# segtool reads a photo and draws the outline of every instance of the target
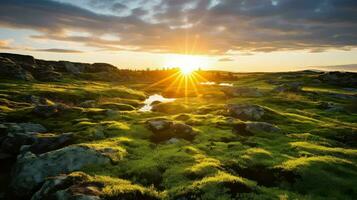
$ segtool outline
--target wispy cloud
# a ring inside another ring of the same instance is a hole
[[[12,47],[10,45],[11,41],[9,40],[0,40],[0,49],[4,49],[9,50],[7,49],[12,49]]]
[[[28,50],[37,51],[45,52],[60,53],[83,53],[83,51],[75,50],[67,49],[63,49],[51,48],[49,49],[30,49]]]
[[[46,0],[2,0],[0,8],[0,27],[28,29],[34,30],[40,33],[32,38],[75,42],[100,49],[117,51],[124,50],[155,52],[186,53],[194,53],[223,55],[231,51],[258,52],[268,52],[284,50],[308,50],[312,52],[318,52],[336,48],[350,49],[357,46],[357,0],[298,0],[261,1],[253,0],[220,0],[213,4],[211,0],[156,0],[152,1],[132,0],[79,1],[75,3],[65,0],[58,2]],[[87,33],[87,35],[75,37],[67,33],[72,31]],[[102,37],[107,34],[115,35],[118,40],[107,40]]]
[[[217,61],[222,62],[231,62],[235,60],[229,57],[223,57],[225,58],[221,58]]]

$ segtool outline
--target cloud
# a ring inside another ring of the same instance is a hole
[[[33,51],[50,52],[55,53],[83,53],[83,51],[75,50],[67,49],[63,49],[51,48],[49,49],[30,49]]]
[[[222,62],[231,62],[235,60],[229,57],[223,57],[225,58],[221,58],[217,61]]]
[[[81,3],[74,4],[64,0],[60,2],[45,0],[2,0],[0,8],[0,27],[36,30],[39,34],[31,38],[74,42],[102,50],[115,51],[127,50],[153,52],[186,53],[209,54],[223,55],[229,52],[268,52],[284,50],[308,50],[312,52],[320,52],[329,49],[348,49],[357,47],[357,1],[353,0],[247,0],[155,0],[151,1],[137,0],[105,0],[77,1]],[[102,36],[107,34],[114,35],[119,39],[113,40],[105,40]],[[85,36],[74,36],[67,33],[78,32],[89,33]]]
[[[10,45],[11,41],[9,40],[0,40],[0,49],[4,49],[9,50],[7,49],[12,49],[12,47],[10,47]]]

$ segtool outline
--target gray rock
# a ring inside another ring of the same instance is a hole
[[[76,75],[80,74],[83,69],[80,68],[73,63],[65,61],[62,61],[65,67],[66,71],[72,74]]]
[[[51,105],[52,103],[51,101],[43,97],[41,97],[34,95],[30,95],[28,98],[31,103],[37,105]]]
[[[165,143],[170,144],[177,144],[180,140],[176,138],[172,138],[170,139]]]
[[[14,62],[8,58],[0,57],[0,76],[7,78],[9,78],[23,80],[29,81],[34,80],[34,79],[31,73],[25,70]]]
[[[276,132],[280,132],[280,128],[279,128],[276,126],[266,122],[246,122],[246,130],[254,134],[255,133],[265,132],[268,133]]]
[[[38,133],[42,133],[48,131],[43,126],[39,124],[27,123],[3,123],[5,124],[0,124],[1,126],[1,132],[0,149],[4,152],[15,155],[18,154],[22,145],[27,145],[31,144],[35,142],[35,138],[34,136]]]
[[[65,146],[67,146],[72,142],[73,134],[74,133],[64,133],[59,135],[47,134],[37,134],[34,139],[34,143],[29,146],[28,150],[32,152],[32,153],[39,154],[47,152],[61,148]]]
[[[20,197],[25,197],[30,195],[34,189],[44,182],[47,177],[51,177],[56,176],[60,174],[67,173],[78,170],[87,165],[96,164],[105,164],[110,163],[110,159],[95,150],[86,147],[78,146],[68,146],[68,147],[36,156],[36,155],[30,152],[24,153],[26,154],[19,155],[14,168],[12,181],[10,185],[14,192],[16,194]]]
[[[257,88],[239,87],[241,88],[235,87],[221,87],[221,90],[226,96],[231,97],[261,97],[262,95]]]
[[[97,190],[95,185],[84,185],[80,186],[82,182],[86,181],[90,177],[86,174],[79,172],[81,173],[76,173],[76,176],[66,175],[61,175],[54,177],[48,178],[42,186],[39,191],[38,191],[32,196],[31,200],[53,199],[54,200],[98,200],[102,199],[98,196],[100,192]]]
[[[196,134],[192,127],[186,124],[182,123],[175,123],[166,119],[153,119],[147,121],[148,127],[154,134],[153,133],[152,140],[155,142],[159,142],[169,140],[173,138],[180,138],[188,140],[192,140],[195,136]]]
[[[319,75],[318,79],[325,83],[332,84],[330,85],[335,85],[347,87],[355,87],[357,84],[357,73],[349,72],[341,72],[335,71],[337,72],[326,72],[323,74]]]
[[[64,110],[67,109],[67,106],[63,104],[57,103],[58,104],[46,105],[38,105],[33,109],[33,113],[41,117],[50,117],[59,113],[59,112]]]
[[[10,134],[3,139],[0,147],[2,151],[13,155],[17,155],[20,151],[21,146],[31,144],[35,142],[35,140],[32,134],[20,133],[12,133],[14,134]]]
[[[34,108],[33,112],[37,115],[43,117],[49,117],[54,115],[59,112],[59,110],[56,105],[38,105]]]
[[[42,133],[47,131],[47,129],[40,124],[30,123],[5,123],[1,125],[3,125],[7,127],[7,129],[6,129],[8,134],[19,133]]]
[[[96,101],[94,100],[87,100],[79,104],[80,107],[87,108],[91,108],[96,107]]]
[[[265,113],[265,109],[262,107],[257,105],[245,104],[230,104],[228,105],[227,106],[227,112],[228,112],[230,116],[238,118],[244,120],[260,120]]]
[[[274,92],[301,92],[302,90],[302,83],[298,82],[290,82],[292,83],[287,83],[280,85],[273,89]]]
[[[148,120],[147,122],[149,129],[155,132],[160,131],[162,131],[168,129],[172,126],[173,122],[170,121],[166,119],[151,119],[153,120]]]
[[[233,128],[233,132],[243,136],[250,136],[259,133],[277,133],[281,132],[280,128],[279,128],[276,126],[269,123],[263,122],[246,122],[244,123],[239,123],[234,125]]]
[[[38,71],[35,73],[33,73],[36,79],[40,81],[45,81],[56,82],[61,80],[62,78],[62,74],[60,72],[50,71]]]

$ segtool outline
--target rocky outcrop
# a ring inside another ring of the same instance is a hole
[[[0,57],[0,77],[16,79],[21,80],[30,81],[34,79],[32,75],[27,71],[22,68],[10,59],[8,58]]]
[[[6,53],[0,53],[0,57],[8,58],[19,64],[24,65],[36,65],[36,61],[33,56],[25,55],[16,54]]]
[[[31,200],[41,200],[45,199],[60,200],[100,200],[99,194],[102,193],[98,190],[98,186],[102,186],[102,184],[94,183],[86,183],[90,178],[87,174],[80,172],[74,174],[68,175],[61,175],[54,177],[48,178],[39,191],[38,191],[32,196]]]
[[[32,73],[37,80],[44,81],[50,81],[48,82],[56,81],[60,81],[62,78],[62,74],[58,72],[54,71],[54,67],[50,65],[41,65],[37,67],[35,71],[34,69]]]
[[[326,72],[326,73],[319,75],[318,78],[321,82],[329,84],[334,85],[349,87],[349,86],[354,87],[357,85],[357,73],[347,72]]]
[[[90,66],[92,67],[87,68],[87,72],[93,72],[91,73],[102,72],[112,72],[117,70],[118,69],[114,66],[110,64],[104,63],[95,63]]]
[[[154,142],[158,142],[165,141],[169,140],[173,138],[180,138],[188,140],[192,140],[195,137],[196,133],[191,126],[187,125],[188,124],[174,122],[166,119],[162,119],[158,118],[160,119],[155,119],[149,120],[146,122],[148,126],[149,129],[154,133],[151,138]]]
[[[117,80],[120,78],[119,71],[115,66],[105,63],[96,63],[92,64],[86,63],[81,63],[65,61],[48,61],[35,59],[31,56],[14,54],[4,53],[0,53],[0,76],[7,78],[23,80],[33,80],[35,79],[41,81],[60,81],[65,73],[66,74],[79,75],[83,73],[104,73],[103,76],[105,75],[107,80]],[[96,76],[84,76],[90,78],[96,78]]]
[[[54,134],[44,134],[48,131],[40,124],[24,123],[5,123],[0,125],[0,129],[1,133],[0,140],[0,150],[3,154],[7,154],[10,156],[15,156],[21,152],[30,151],[37,154],[43,153],[61,148],[71,143],[73,134],[71,133],[65,133],[56,135]]]
[[[221,87],[220,91],[221,90],[227,97],[258,97],[262,96],[261,92],[256,88],[240,87]]]
[[[228,105],[227,106],[227,111],[230,116],[241,119],[242,120],[260,120],[263,116],[265,113],[265,109],[262,107],[258,105],[244,104],[230,104]]]
[[[64,174],[57,176],[48,178],[39,190],[33,195],[31,200],[96,200],[105,199],[110,200],[118,199],[133,200],[157,200],[161,199],[159,193],[145,187],[138,185],[126,180],[117,178],[108,178],[112,181],[106,181],[102,179],[104,178],[90,176],[82,172],[74,172],[65,176]]]
[[[103,164],[110,163],[110,159],[93,149],[87,147],[77,146],[69,146],[64,148],[39,155],[37,156],[31,152],[27,152],[18,156],[13,172],[13,176],[12,181],[10,186],[13,192],[20,197],[30,196],[38,186],[45,181],[46,178],[56,176],[60,174],[67,173],[80,169],[85,166],[93,164]]]

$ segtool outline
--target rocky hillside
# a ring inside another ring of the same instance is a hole
[[[107,64],[87,64],[62,61],[42,61],[29,56],[0,53],[0,199],[65,200],[162,199],[223,199],[357,199],[357,74],[353,73],[307,71],[280,73],[250,73],[200,72],[200,76],[209,79],[186,88],[170,80],[155,82],[144,77],[155,75],[167,76],[169,72],[136,71],[128,73]]]
[[[59,81],[63,79],[63,75],[66,74],[78,76],[82,74],[91,73],[105,73],[109,79],[119,77],[112,77],[119,73],[119,69],[112,65],[105,63],[96,63],[92,64],[84,63],[77,63],[65,61],[48,61],[36,59],[31,56],[14,54],[4,53],[0,53],[0,76],[7,78],[11,78],[28,81],[34,80],[43,81]]]

